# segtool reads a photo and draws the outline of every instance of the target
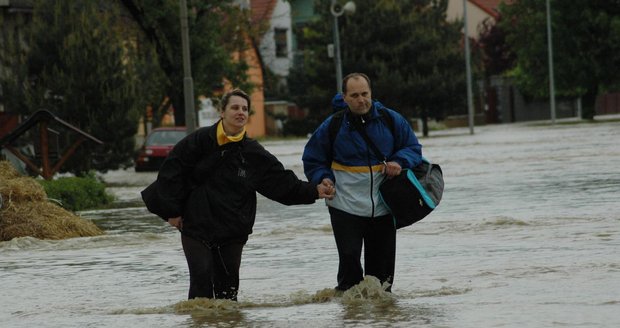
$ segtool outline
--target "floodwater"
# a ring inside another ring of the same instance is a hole
[[[102,176],[119,199],[117,209],[80,212],[107,232],[104,236],[56,241],[22,238],[0,243],[0,326],[5,327],[500,327],[620,327],[620,122],[609,121],[595,124],[519,124],[476,127],[474,136],[466,128],[431,133],[431,138],[421,139],[426,157],[442,165],[446,187],[440,207],[421,222],[398,231],[396,275],[392,294],[384,293],[371,277],[345,295],[334,295],[332,288],[336,285],[337,253],[324,203],[287,207],[259,196],[257,223],[243,254],[239,301],[186,301],[188,275],[178,233],[145,210],[137,194],[156,174],[115,171]],[[301,154],[305,140],[263,143],[288,167],[301,174]]]

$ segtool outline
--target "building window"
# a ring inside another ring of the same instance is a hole
[[[287,57],[288,53],[287,40],[287,29],[277,28],[276,28],[274,32],[275,46],[276,57],[280,58],[281,57]]]

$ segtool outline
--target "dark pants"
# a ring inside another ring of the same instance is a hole
[[[236,301],[239,287],[239,272],[243,247],[244,243],[233,243],[218,247],[209,247],[200,241],[184,235],[182,235],[182,244],[189,268],[190,278],[189,299],[200,297],[222,299],[230,299]]]
[[[364,273],[378,278],[382,283],[387,282],[391,285],[393,282],[395,267],[396,241],[396,230],[391,215],[371,218],[357,216],[329,207],[332,227],[339,255],[339,265],[337,277],[338,283],[336,290],[346,290],[363,280]],[[364,250],[364,271],[361,265],[361,256],[362,246]]]

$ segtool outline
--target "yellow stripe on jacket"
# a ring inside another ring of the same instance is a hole
[[[335,180],[336,194],[334,200],[326,200],[327,205],[352,214],[364,217],[368,217],[374,213],[374,216],[381,216],[389,213],[388,208],[380,198],[379,193],[379,187],[386,176],[382,173],[383,165],[381,164],[370,167],[366,166],[346,166],[333,161],[332,166]],[[370,175],[372,176],[369,180]]]
[[[338,171],[342,171],[358,173],[365,173],[369,172],[369,167],[367,166],[348,166],[340,164],[334,161],[331,165],[331,169]],[[371,166],[372,173],[373,172],[382,172],[384,168],[384,164],[376,164],[378,165]]]

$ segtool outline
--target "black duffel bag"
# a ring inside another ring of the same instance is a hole
[[[440,166],[424,160],[421,164],[414,168],[402,170],[400,175],[392,178],[385,179],[380,188],[380,194],[394,218],[395,226],[397,229],[408,226],[419,221],[425,217],[437,207],[442,197],[444,186],[443,174]]]

